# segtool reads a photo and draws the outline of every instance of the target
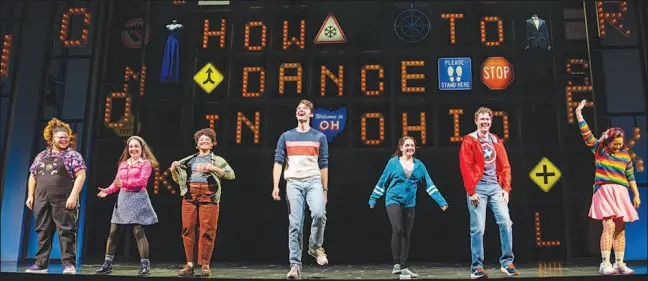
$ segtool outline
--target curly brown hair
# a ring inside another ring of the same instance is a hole
[[[210,128],[203,128],[205,129],[198,130],[194,135],[194,139],[196,144],[197,144],[200,137],[204,135],[209,137],[215,144],[216,140],[216,134],[214,130]]]
[[[492,119],[493,115],[493,111],[490,108],[486,107],[481,107],[475,112],[474,117],[474,119],[477,120],[478,116],[481,114],[488,114]]]
[[[60,132],[65,132],[70,136],[68,137],[72,137],[73,133],[71,128],[67,123],[63,122],[56,118],[52,118],[48,123],[44,129],[43,134],[43,136],[48,145],[52,145],[53,143],[53,137],[55,133]]]

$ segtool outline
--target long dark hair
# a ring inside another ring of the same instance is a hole
[[[144,140],[144,139],[138,136],[132,136],[126,141],[126,145],[120,158],[118,162],[118,165],[127,160],[130,156],[128,151],[129,149],[129,144],[131,140],[137,140],[141,147],[141,158],[148,160],[155,169],[160,166],[150,147]]]
[[[399,139],[397,147],[395,152],[392,156],[392,158],[396,156],[402,156],[402,151],[399,149],[405,144],[406,140],[408,140],[409,139],[413,141],[415,146],[416,146],[416,142],[414,138],[410,136],[404,136]]]

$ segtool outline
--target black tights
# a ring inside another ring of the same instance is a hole
[[[392,226],[392,234],[391,245],[393,256],[393,264],[400,264],[402,269],[407,268],[407,261],[409,252],[410,236],[414,221],[415,213],[415,208],[404,208],[397,204],[391,204],[386,207],[389,219]]]
[[[149,244],[144,231],[143,227],[140,225],[133,225],[133,235],[135,236],[141,260],[142,259],[148,259],[149,253]],[[111,226],[106,247],[106,255],[114,256],[116,251],[119,240],[119,233],[123,231],[124,225],[114,224],[114,222]]]

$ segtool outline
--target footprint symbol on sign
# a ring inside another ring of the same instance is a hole
[[[451,82],[454,82],[454,78],[453,73],[454,75],[454,70],[452,66],[449,66],[447,70],[448,75]]]
[[[456,71],[456,73],[458,77],[456,78],[457,82],[461,81],[462,72],[463,72],[462,68],[461,66],[457,66]]]

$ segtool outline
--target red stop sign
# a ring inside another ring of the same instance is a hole
[[[503,57],[490,57],[481,65],[481,80],[489,89],[494,90],[504,90],[511,84],[514,79],[513,65],[509,62]]]

